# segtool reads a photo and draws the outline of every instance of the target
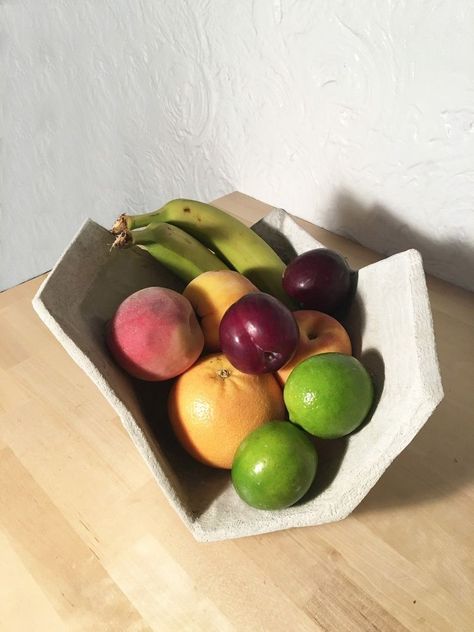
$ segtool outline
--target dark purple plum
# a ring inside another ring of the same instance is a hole
[[[351,271],[345,259],[338,253],[329,249],[317,248],[306,252],[298,256],[288,264],[283,275],[283,287],[286,293],[295,300],[305,309],[311,309],[332,314],[346,301],[351,290]]]
[[[286,364],[294,355],[299,338],[299,332],[297,324],[292,312],[277,299],[267,293],[257,292],[245,295],[228,308],[221,321],[219,330],[221,349],[235,367],[244,373],[255,374],[274,372]]]

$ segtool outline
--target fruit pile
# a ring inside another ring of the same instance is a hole
[[[334,315],[351,301],[351,271],[343,257],[322,247],[299,255],[287,265],[254,231],[223,211],[204,203],[181,199],[171,201],[156,212],[133,216],[121,215],[111,230],[116,237],[114,247],[141,246],[187,284],[183,292],[153,286],[136,292],[122,302],[107,327],[106,342],[115,361],[133,377],[150,381],[173,380],[168,399],[168,416],[176,438],[190,455],[207,466],[229,469],[236,492],[247,504],[260,509],[281,509],[293,505],[305,495],[315,479],[318,460],[313,438],[335,439],[354,431],[366,419],[373,402],[373,384],[363,365],[353,355],[349,335]]]

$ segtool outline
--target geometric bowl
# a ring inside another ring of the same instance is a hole
[[[166,400],[170,382],[152,383],[135,380],[124,373],[111,359],[104,343],[104,327],[120,302],[134,291],[149,286],[162,286],[182,291],[183,283],[141,249],[109,250],[113,239],[109,231],[87,219],[33,299],[33,305],[39,316],[79,366],[83,369],[114,408],[167,498],[197,540],[212,541],[241,537],[294,527],[316,525],[344,519],[359,504],[390,464],[415,436],[427,420],[443,396],[435,345],[430,307],[421,258],[416,250],[408,250],[359,269],[356,294],[349,311],[342,321],[351,336],[354,353],[370,372],[376,388],[376,405],[368,422],[350,436],[337,440],[317,442],[319,461],[316,481],[302,501],[284,510],[263,512],[246,505],[234,491],[228,471],[208,468],[189,457],[174,438],[167,419]],[[321,246],[282,209],[274,209],[253,227],[287,262],[297,254]]]

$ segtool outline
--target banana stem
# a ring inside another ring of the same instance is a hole
[[[161,210],[154,211],[136,215],[130,215],[123,213],[118,217],[111,229],[112,234],[119,234],[129,229],[129,231],[145,227],[157,220],[157,217]]]
[[[154,222],[157,221],[156,217],[160,212],[160,210],[156,210],[154,211],[136,215],[126,216],[127,226],[132,230],[145,227]]]
[[[131,229],[127,227],[123,228],[120,232],[116,233],[116,237],[114,242],[112,245],[113,248],[125,248],[134,245],[144,245],[159,242],[164,236],[163,232],[168,226],[165,228],[160,227],[160,225],[147,225],[143,228],[137,229]],[[127,220],[123,219],[122,226]],[[126,218],[128,217],[122,214],[122,218]]]
[[[150,224],[143,228],[133,230],[125,229],[117,235],[112,248],[126,248],[133,245],[145,250],[160,263],[166,267],[177,276],[187,283],[203,272],[214,270],[228,270],[227,266],[213,253],[195,238],[178,227],[164,222],[154,224]]]

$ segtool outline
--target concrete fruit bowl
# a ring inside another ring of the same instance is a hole
[[[166,418],[166,398],[170,383],[147,383],[129,378],[112,360],[104,344],[104,326],[122,300],[136,290],[153,285],[182,290],[182,284],[146,253],[138,249],[110,252],[111,234],[89,219],[84,224],[34,298],[33,305],[40,317],[81,368],[87,373],[116,411],[167,498],[198,541],[211,541],[241,537],[294,527],[316,525],[343,519],[354,510],[390,464],[415,436],[443,397],[435,346],[430,308],[421,259],[417,251],[411,249],[359,270],[357,292],[344,323],[350,333],[355,354],[371,373],[375,384],[377,402],[369,421],[349,437],[334,441],[319,441],[318,448],[320,461],[315,483],[303,500],[288,509],[277,511],[259,511],[244,504],[233,489],[228,472],[207,468],[191,459],[175,441]],[[296,224],[284,210],[275,209],[253,227],[285,259],[321,245]]]

